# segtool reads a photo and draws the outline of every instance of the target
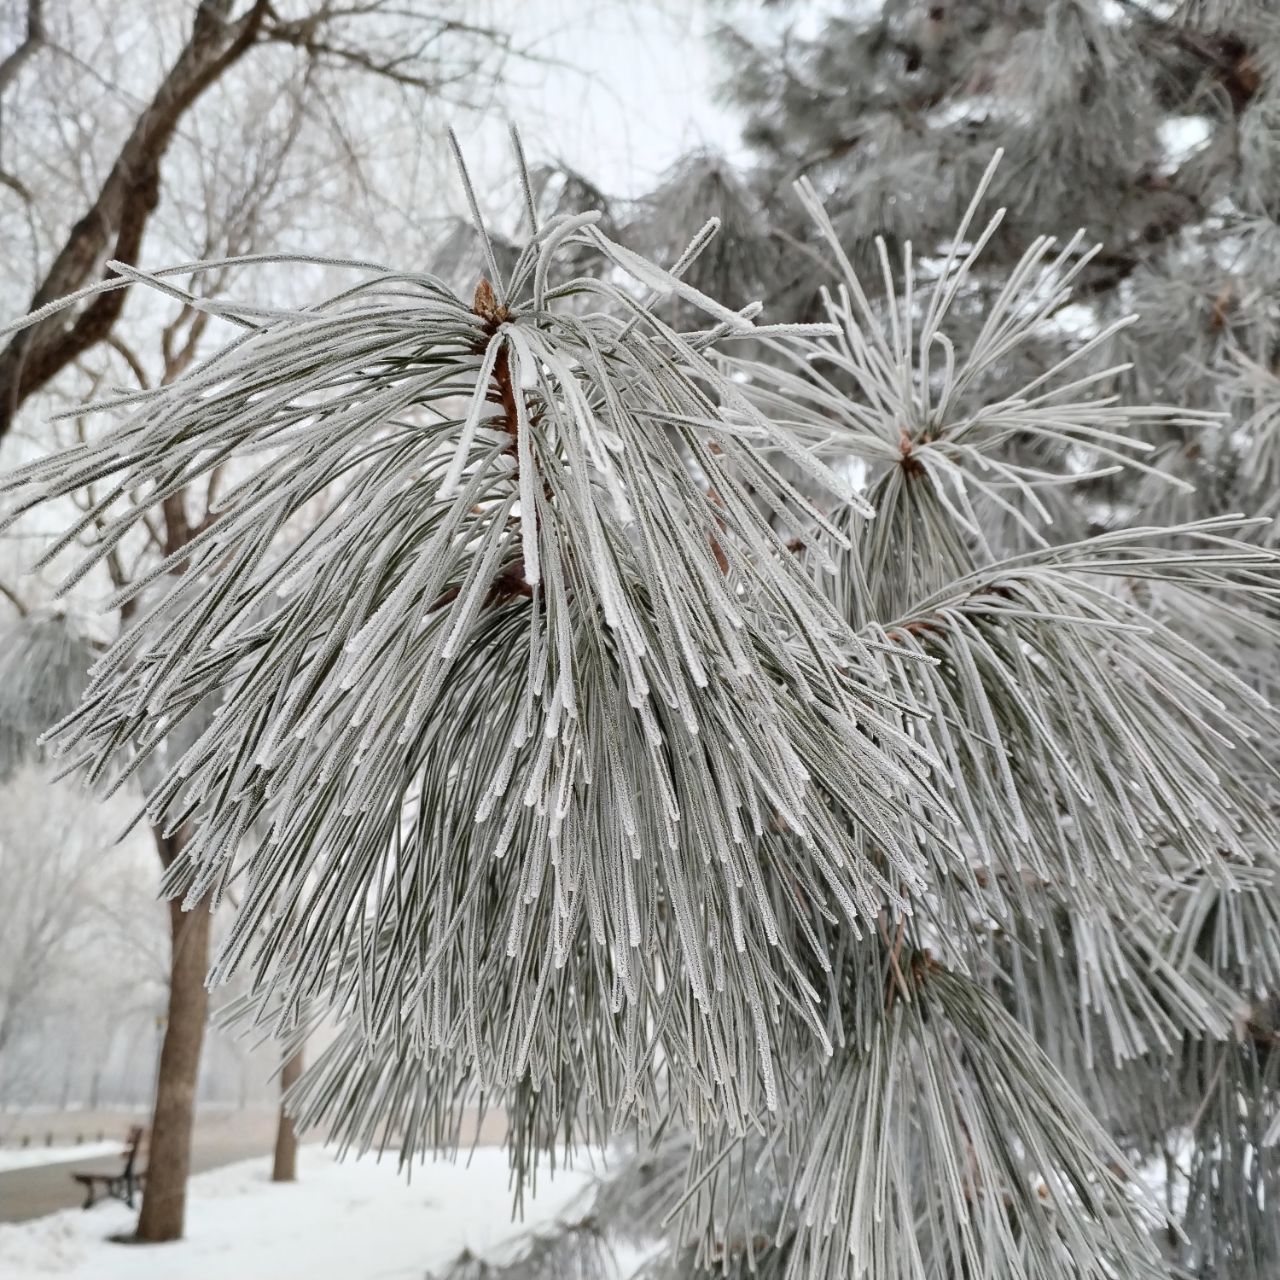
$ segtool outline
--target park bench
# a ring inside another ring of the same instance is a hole
[[[127,1144],[123,1153],[124,1165],[120,1173],[75,1172],[71,1175],[74,1181],[86,1187],[86,1197],[83,1208],[88,1210],[101,1198],[113,1198],[121,1200],[129,1207],[133,1208],[135,1192],[141,1189],[145,1178],[145,1171],[136,1170],[137,1160],[145,1130],[140,1126],[132,1126],[128,1132]]]

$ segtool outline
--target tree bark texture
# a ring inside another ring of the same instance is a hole
[[[199,1066],[208,1008],[206,984],[212,916],[205,903],[183,912],[179,901],[170,901],[171,965],[167,1018],[161,1050],[150,1134],[147,1169],[136,1239],[144,1243],[178,1240],[183,1237]],[[165,867],[175,859],[189,835],[184,827],[172,838],[154,834]]]
[[[287,1115],[282,1101],[279,1116],[274,1152],[272,1182],[292,1182],[297,1180],[297,1155],[298,1141],[295,1126],[291,1117]],[[281,1091],[283,1096],[302,1075],[304,1047],[300,1045],[286,1060],[281,1073]]]

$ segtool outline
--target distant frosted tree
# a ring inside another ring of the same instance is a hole
[[[59,1090],[72,1089],[78,1102],[94,1095],[111,1042],[122,1029],[132,1034],[149,1025],[161,996],[147,952],[162,941],[156,921],[136,908],[154,900],[152,891],[138,871],[136,848],[131,859],[110,846],[127,814],[127,806],[102,806],[69,781],[54,785],[33,768],[19,771],[0,790],[0,882],[4,885],[5,927],[0,933],[0,1107],[15,1112],[32,1103],[59,1103]],[[103,1004],[114,1004],[115,1022],[99,1017]],[[16,1113],[3,1128],[21,1123]]]
[[[364,266],[342,294],[301,310],[190,297],[238,336],[170,385],[113,397],[109,432],[9,476],[13,517],[94,484],[100,503],[87,568],[173,494],[226,472],[205,528],[111,602],[163,585],[94,668],[80,705],[52,734],[67,763],[108,788],[156,760],[144,817],[184,839],[166,883],[188,905],[240,901],[214,977],[248,968],[256,982],[246,1013],[295,1038],[306,1018],[337,1017],[343,1029],[295,1087],[297,1113],[355,1146],[395,1141],[406,1157],[455,1142],[465,1105],[502,1106],[518,1189],[531,1185],[538,1154],[627,1132],[638,1150],[627,1196],[601,1199],[600,1221],[626,1219],[638,1193],[667,1225],[654,1273],[1017,1280],[1169,1276],[1132,1162],[1192,1134],[1192,1266],[1268,1257],[1275,1104],[1264,1002],[1277,970],[1275,715],[1262,690],[1279,629],[1280,562],[1248,515],[1113,523],[1112,507],[1186,482],[1151,465],[1151,435],[1214,439],[1223,427],[1203,410],[1133,403],[1094,360],[1124,330],[1104,323],[1044,354],[1070,299],[1100,258],[1084,240],[1032,237],[993,289],[982,265],[1005,232],[977,218],[990,167],[950,233],[918,252],[874,246],[870,278],[809,183],[800,192],[826,278],[817,325],[771,325],[690,283],[717,227],[707,223],[666,269],[605,235],[591,212],[543,217],[530,189],[524,231],[500,263],[475,211],[484,275],[462,294],[434,275]],[[567,1253],[604,1265],[597,1232],[580,1229]],[[564,1275],[554,1240],[519,1263]],[[171,291],[174,277],[128,270],[133,282]]]

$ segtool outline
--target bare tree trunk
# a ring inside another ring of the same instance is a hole
[[[64,1060],[64,1069],[60,1094],[59,1109],[65,1113],[70,1103],[74,1064],[75,1059],[70,1052]]]
[[[287,1115],[282,1101],[279,1116],[274,1153],[272,1182],[291,1182],[297,1180],[297,1135],[292,1118]],[[285,1062],[281,1074],[281,1090],[283,1096],[300,1077],[303,1069],[304,1046],[300,1045]]]
[[[146,1243],[180,1239],[183,1234],[197,1083],[208,1005],[205,981],[208,970],[211,914],[204,904],[184,913],[178,900],[169,903],[172,948],[168,1013],[161,1049],[142,1203],[135,1238]],[[179,853],[188,836],[185,827],[168,839],[154,832],[162,860],[167,867]]]

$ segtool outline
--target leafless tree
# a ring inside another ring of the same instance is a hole
[[[61,1015],[84,1022],[86,992],[100,1001],[103,990],[115,981],[137,987],[146,984],[134,945],[136,935],[152,933],[149,922],[134,913],[126,920],[112,917],[112,894],[103,892],[107,880],[115,892],[131,892],[136,900],[138,885],[103,861],[122,815],[102,811],[92,798],[71,783],[51,785],[28,772],[19,774],[5,788],[0,806],[0,882],[4,887],[6,923],[0,934],[0,1103],[22,1103],[47,1065],[38,1061],[42,1026]]]
[[[42,267],[28,308],[33,311],[114,273],[108,261],[136,265],[157,207],[165,193],[165,159],[173,141],[201,99],[248,60],[277,51],[276,74],[302,75],[309,87],[307,109],[342,132],[331,94],[335,76],[355,74],[432,100],[476,101],[492,89],[512,48],[499,29],[467,21],[468,5],[454,0],[414,7],[378,0],[338,4],[328,0],[288,6],[265,0],[199,0],[179,51],[136,112],[105,174],[85,191],[88,206],[55,245]],[[0,352],[0,435],[8,431],[21,404],[79,358],[111,338],[124,307],[127,289],[98,296],[73,313],[63,312],[16,335]],[[41,0],[28,0],[25,23],[14,49],[0,61],[0,104],[23,93],[22,79],[42,61],[70,55],[55,42]],[[20,172],[0,153],[0,180],[15,198],[32,204],[40,175]]]

